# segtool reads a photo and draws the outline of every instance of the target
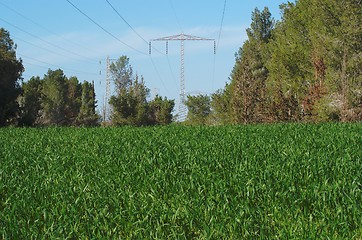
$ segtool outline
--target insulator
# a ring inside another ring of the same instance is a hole
[[[216,41],[214,39],[214,54],[216,54]]]
[[[151,54],[151,40],[149,43],[149,54]]]
[[[166,54],[168,54],[168,41],[166,41]]]

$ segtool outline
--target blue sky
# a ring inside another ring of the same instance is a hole
[[[180,42],[169,42],[169,53],[165,55],[165,42],[153,42],[152,46],[160,52],[152,50],[152,54],[148,55],[148,44],[143,40],[147,41],[158,38],[183,33],[196,36],[215,39],[219,45],[215,56],[213,52],[213,42],[197,42],[191,41],[185,42],[185,82],[187,94],[210,94],[223,87],[228,80],[235,61],[234,54],[246,39],[245,29],[251,24],[251,13],[256,7],[262,9],[267,6],[275,19],[280,19],[279,5],[286,0],[227,0],[221,34],[220,29],[224,5],[224,0],[130,0],[126,1],[108,0],[119,13],[142,38],[137,35],[117,14],[105,0],[69,0],[77,7],[105,29],[107,33],[83,15],[66,0],[0,0],[0,26],[8,30],[12,38],[17,45],[17,55],[22,59],[26,70],[23,75],[25,82],[32,76],[43,76],[49,68],[53,70],[61,68],[68,77],[75,76],[81,81],[86,80],[95,82],[98,105],[102,106],[105,93],[106,61],[108,55],[112,60],[124,55],[128,56],[135,72],[144,77],[147,86],[151,91],[151,95],[159,94],[178,101],[180,89]],[[125,43],[133,48],[128,47]]]

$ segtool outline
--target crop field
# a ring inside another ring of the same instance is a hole
[[[80,239],[265,239],[362,239],[362,124],[309,124],[294,124],[206,127],[175,126],[142,128],[54,128],[42,129],[8,128],[0,129],[0,239]]]

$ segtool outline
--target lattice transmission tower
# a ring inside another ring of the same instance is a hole
[[[115,59],[110,59],[109,56],[107,56],[106,61],[106,84],[106,88],[103,105],[103,122],[106,122],[110,120],[111,110],[111,108],[109,102],[111,95],[111,81],[112,79],[110,67],[111,66],[111,62],[117,60]]]
[[[180,94],[178,114],[178,119],[176,119],[180,122],[184,121],[186,119],[186,115],[187,109],[185,105],[186,96],[185,89],[185,69],[184,64],[185,44],[184,46],[185,41],[214,41],[214,54],[216,54],[216,44],[215,39],[204,38],[195,36],[188,35],[183,33],[180,34],[171,36],[170,36],[154,39],[149,42],[149,54],[151,54],[152,45],[151,44],[152,41],[165,41],[166,43],[166,54],[168,54],[168,41],[180,41],[181,43],[181,51],[180,72]]]

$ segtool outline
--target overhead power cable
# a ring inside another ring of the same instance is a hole
[[[21,57],[29,59],[37,62],[40,63],[51,66],[65,70],[71,71],[71,72],[83,74],[90,75],[97,75],[97,76],[99,75],[95,73],[91,73],[77,70],[69,68],[65,68],[58,65],[52,64],[50,64],[41,60],[31,57],[21,54],[18,55],[21,56]],[[35,65],[34,64],[28,63],[27,61],[27,64]],[[40,67],[42,67],[41,65]]]
[[[1,2],[0,1],[0,5],[1,5],[18,15],[23,18],[37,26],[42,29],[51,34],[63,39],[63,41],[68,42],[72,44],[87,50],[89,51],[91,50],[87,48],[82,45],[69,40],[64,38],[64,37],[52,31],[38,23],[29,18],[12,8]],[[98,64],[97,63],[93,61],[94,60],[90,58],[76,53],[72,52],[72,54],[76,55],[85,59],[87,59],[94,64]]]
[[[217,44],[217,49],[218,49],[220,41],[222,31],[224,19],[226,6],[226,0],[224,1],[224,5],[222,15],[220,27],[219,32]]]
[[[0,17],[0,21],[2,21],[15,28],[43,42],[51,46],[60,50],[68,53],[79,57],[84,58],[84,57],[78,54],[61,47],[54,44],[35,35],[13,24],[1,18]],[[60,54],[58,54],[68,58],[73,58],[71,57]],[[74,60],[78,61],[80,60],[73,57]]]
[[[180,22],[178,17],[176,13],[176,11],[174,7],[173,2],[172,0],[169,0],[172,10],[176,19],[180,29],[183,34],[183,29]]]
[[[37,45],[30,42],[22,39],[18,37],[14,36],[12,36],[13,38],[26,43],[35,47],[43,50],[48,52],[62,57],[68,58],[70,57],[57,52],[51,50]]]
[[[154,68],[156,73],[167,93],[170,94],[170,93],[167,88],[157,68],[155,64],[151,55],[149,55],[151,62]]]
[[[131,25],[119,12],[110,2],[111,1],[106,0],[106,1],[108,4],[115,12],[128,26],[134,33],[148,45],[149,45],[149,42],[131,26]],[[162,83],[162,84],[167,92],[169,93],[163,80],[162,79],[160,74],[155,64],[151,55],[150,54],[150,59],[153,67],[154,67],[156,74],[157,72],[158,77]],[[167,57],[168,64],[173,78],[174,78],[174,75],[167,55],[160,51],[156,48],[152,46],[151,45],[152,49],[153,49],[159,53]]]
[[[115,12],[128,26],[134,33],[148,45],[150,43],[135,30],[135,28],[133,28],[130,24],[119,12],[108,0],[105,1],[108,3],[108,4]],[[165,55],[164,53],[153,47],[152,47],[154,50],[163,55]]]
[[[49,69],[49,66],[40,65],[28,62],[25,63],[26,65],[30,65],[36,67],[45,69]],[[60,69],[65,70],[76,73],[81,73],[78,71],[76,71],[68,69],[62,68],[58,66],[56,68]],[[25,76],[29,78],[30,79],[31,77],[35,77],[36,76],[31,76],[28,74],[23,75],[25,74],[21,75],[24,76]]]
[[[180,91],[180,90],[176,81],[175,75],[173,70],[172,69],[172,68],[168,55],[166,55],[168,64],[170,71],[174,84],[174,85],[178,92]]]
[[[218,38],[216,46],[216,50],[214,51],[218,51],[219,47],[219,45],[221,37],[223,25],[225,13],[226,7],[226,0],[224,0],[224,4],[222,14],[221,22],[219,31]],[[216,65],[216,53],[214,56],[213,65],[212,82],[212,91],[214,88],[215,77]]]
[[[88,19],[105,32],[112,37],[124,45],[137,52],[144,55],[147,55],[147,53],[141,51],[135,48],[121,40],[113,34],[103,27],[98,23],[90,17],[74,4],[69,0],[66,0],[70,5],[74,7],[74,8]]]
[[[125,18],[122,17],[122,16],[111,3],[107,0],[106,1],[109,5],[117,14],[131,29],[135,34],[139,37],[147,44],[148,44],[148,41],[143,38],[131,25],[127,22]]]

